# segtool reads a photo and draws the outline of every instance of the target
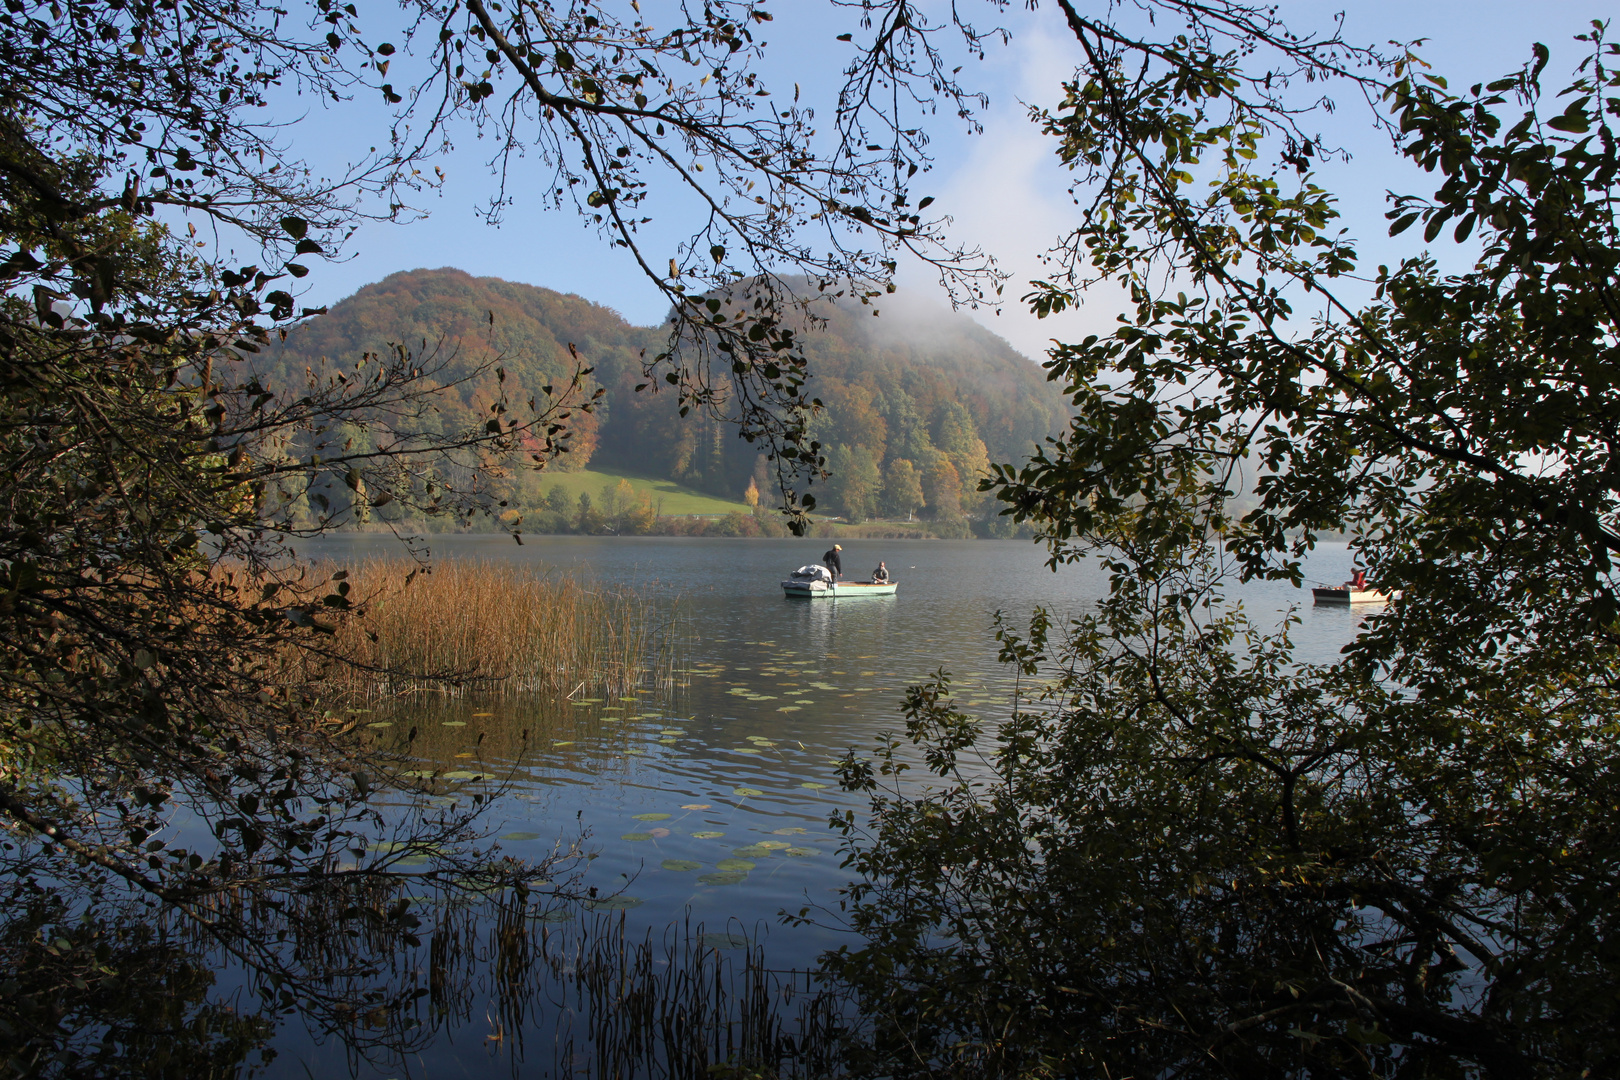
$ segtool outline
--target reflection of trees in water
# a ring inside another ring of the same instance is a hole
[[[835,1004],[799,974],[769,971],[760,942],[732,927],[717,933],[687,922],[635,940],[612,899],[586,903],[606,910],[584,911],[546,886],[431,890],[429,880],[406,877],[335,885],[331,880],[250,912],[215,910],[220,920],[254,928],[252,939],[220,936],[139,902],[98,902],[86,913],[71,911],[59,898],[41,896],[0,922],[0,961],[9,971],[0,1000],[1,1076],[251,1076],[274,1055],[273,1039],[282,1021],[296,1018],[320,1038],[336,1040],[351,1061],[385,1069],[449,1036],[471,1036],[508,1062],[580,1076],[707,1076],[711,1066],[770,1069],[777,1075],[820,1075],[829,1067],[839,1025]]]

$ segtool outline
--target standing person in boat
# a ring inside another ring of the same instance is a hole
[[[1354,569],[1352,579],[1349,583],[1351,589],[1359,591],[1366,590],[1365,571],[1361,569]]]
[[[823,555],[823,564],[833,573],[835,583],[842,575],[841,554],[841,545],[835,543],[832,548]]]
[[[886,584],[889,580],[889,574],[886,568],[886,562],[880,561],[878,568],[872,572],[872,579],[875,584]]]

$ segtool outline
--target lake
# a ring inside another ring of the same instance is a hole
[[[380,718],[376,725],[419,723],[428,760],[509,780],[486,822],[504,852],[538,858],[583,828],[594,856],[584,874],[635,934],[688,920],[764,943],[771,968],[810,967],[820,951],[845,941],[834,928],[837,891],[846,881],[829,815],[865,806],[837,787],[835,761],[851,749],[865,753],[881,731],[901,729],[904,689],[943,667],[952,672],[963,709],[994,719],[1012,700],[1013,675],[997,664],[992,613],[1005,610],[1017,625],[1039,604],[1063,615],[1084,611],[1105,589],[1101,570],[1091,563],[1049,571],[1043,549],[1025,541],[855,541],[844,546],[846,576],[863,577],[883,558],[900,586],[895,597],[813,601],[785,599],[778,583],[793,568],[819,560],[830,540],[532,537],[519,547],[508,536],[433,537],[432,558],[508,560],[601,583],[641,588],[677,610],[688,630],[675,692],[611,701],[455,700]],[[407,1063],[410,1076],[485,1076],[493,1066],[529,1075],[550,1065],[545,1016],[533,1017],[537,1039],[491,1041],[478,1028],[484,1017],[474,1008],[460,1031],[452,1027]],[[1345,608],[1312,607],[1308,590],[1258,582],[1233,591],[1254,619],[1268,624],[1296,606],[1302,621],[1294,633],[1301,660],[1329,660],[1354,636],[1360,618]],[[353,1064],[331,1041],[317,1040],[290,1023],[279,1033],[268,1076],[402,1075],[400,1065]],[[347,535],[305,544],[299,554],[342,561],[400,553],[399,541],[384,535]],[[1317,549],[1306,576],[1337,583],[1350,575],[1350,555],[1341,543]],[[782,927],[777,914],[809,906],[829,909],[820,927]]]

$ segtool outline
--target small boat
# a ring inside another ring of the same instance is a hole
[[[1401,590],[1394,590],[1388,593],[1367,586],[1364,581],[1351,580],[1338,587],[1316,587],[1312,589],[1314,602],[1320,604],[1345,604],[1384,603],[1401,597]]]
[[[834,581],[830,572],[818,564],[812,564],[801,568],[780,583],[787,597],[818,598],[828,598],[894,595],[897,590],[898,582],[850,581]]]

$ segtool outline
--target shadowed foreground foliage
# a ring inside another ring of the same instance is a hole
[[[906,735],[845,766],[846,785],[872,794],[871,831],[846,821],[860,882],[846,900],[864,945],[827,956],[827,969],[856,990],[865,1027],[855,1067],[876,1076],[1600,1077],[1620,1072],[1620,607],[1612,560],[1619,547],[1620,281],[1620,52],[1595,26],[1573,83],[1556,96],[1541,89],[1544,47],[1516,74],[1454,94],[1405,56],[1362,85],[1381,98],[1398,151],[1441,179],[1432,198],[1395,197],[1389,231],[1478,243],[1478,263],[1448,276],[1425,251],[1377,271],[1375,296],[1356,307],[1334,291],[1356,255],[1282,121],[1244,99],[1245,60],[1184,41],[1140,78],[1065,4],[1087,61],[1046,123],[1064,161],[1095,184],[1091,219],[1070,239],[1085,259],[1029,298],[1044,313],[1072,304],[1086,272],[1122,280],[1138,305],[1112,335],[1054,348],[1050,366],[1079,407],[1071,432],[1024,469],[1001,469],[997,485],[1011,512],[1041,529],[1056,564],[1095,555],[1112,586],[1096,610],[1061,628],[1039,614],[1024,635],[1002,627],[1003,658],[1027,678],[1024,704],[991,729],[955,709],[945,676],[909,694]],[[1301,580],[1301,559],[1322,533],[1343,530],[1374,584],[1403,596],[1371,614],[1337,663],[1298,664],[1287,631],[1253,625],[1224,595],[1231,579]],[[1249,165],[1277,142],[1298,181]],[[923,793],[899,779],[917,752],[937,778]],[[1200,293],[1162,296],[1150,284],[1170,268]],[[1249,478],[1260,505],[1237,519],[1228,507]]]

